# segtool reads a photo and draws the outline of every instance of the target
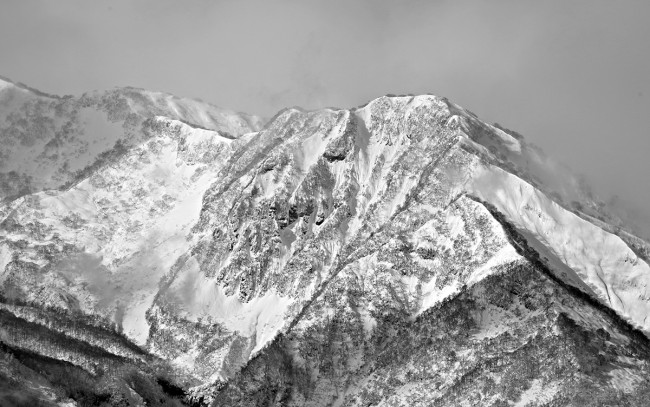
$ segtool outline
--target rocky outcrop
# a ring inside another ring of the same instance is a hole
[[[109,402],[149,397],[210,405],[506,405],[627,404],[640,403],[647,391],[648,342],[646,335],[648,263],[636,254],[645,241],[604,227],[611,214],[578,212],[566,202],[582,201],[581,208],[599,208],[568,173],[560,178],[550,160],[519,136],[484,123],[469,112],[435,95],[379,98],[358,109],[306,111],[287,108],[262,128],[257,119],[155,93],[129,89],[73,99],[79,109],[95,109],[109,123],[136,123],[132,133],[117,131],[117,147],[92,155],[93,165],[56,185],[47,180],[7,198],[0,208],[0,284],[3,318],[10,322],[1,339],[8,353],[52,360],[88,377],[94,394],[109,394]],[[22,383],[48,382],[55,400],[69,398],[84,403],[46,374],[30,373]],[[44,111],[64,102],[55,98]],[[52,169],[65,163],[52,159]],[[98,385],[109,381],[114,391]]]

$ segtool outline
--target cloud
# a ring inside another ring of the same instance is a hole
[[[650,98],[638,96],[650,92],[650,56],[646,51],[650,30],[645,18],[650,12],[649,2],[631,1],[623,5],[603,0],[525,2],[510,0],[487,2],[369,0],[350,2],[284,1],[215,1],[177,2],[169,0],[113,1],[110,9],[102,3],[70,0],[7,3],[0,17],[0,36],[14,41],[0,42],[0,73],[50,93],[66,94],[119,85],[131,85],[201,98],[222,106],[270,117],[282,107],[298,105],[308,108],[327,106],[352,107],[387,93],[433,93],[446,96],[488,120],[516,130],[577,171],[588,175],[597,192],[606,197],[617,194],[650,215],[647,203],[650,198],[650,161],[646,156],[650,148]]]

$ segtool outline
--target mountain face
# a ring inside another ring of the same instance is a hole
[[[178,98],[171,95],[132,88],[116,89],[112,91],[87,93],[78,98],[70,96],[61,97],[40,93],[21,84],[17,85],[0,77],[0,130],[3,140],[0,150],[0,202],[49,189],[68,188],[91,175],[107,163],[118,159],[131,149],[144,143],[152,135],[144,132],[143,123],[157,116],[161,116],[190,123],[193,127],[217,131],[222,137],[233,138],[261,128],[262,119],[250,115],[238,114],[197,101]]]
[[[484,123],[471,112],[433,95],[381,97],[355,109],[283,110],[266,124],[259,118],[164,94],[129,88],[60,98],[6,81],[0,83],[0,315],[0,404],[4,405],[427,406],[645,405],[650,394],[649,247],[595,200],[581,182],[513,131]]]

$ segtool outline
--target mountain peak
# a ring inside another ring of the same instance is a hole
[[[117,88],[113,90],[88,92],[79,97],[55,97],[7,80],[0,89],[0,127],[7,142],[0,146],[0,200],[11,199],[42,190],[65,188],[92,174],[96,169],[109,164],[149,138],[146,123],[156,117],[162,116],[185,123],[193,127],[217,131],[226,137],[233,138],[259,130],[264,122],[259,117],[238,113],[195,100],[180,98],[161,92],[152,92],[134,88]],[[21,89],[20,94],[8,93],[10,89]]]
[[[28,92],[36,96],[45,98],[58,99],[62,97],[56,95],[47,93],[31,87],[21,82],[16,82],[6,77],[0,76],[0,91],[9,88],[13,87],[14,88],[18,88]]]
[[[646,243],[623,232],[577,186],[579,182],[516,133],[481,121],[475,114],[435,95],[383,96],[354,109],[285,109],[263,126],[258,119],[199,102],[129,87],[66,99],[14,98],[0,112],[1,126],[10,141],[0,148],[0,185],[5,199],[0,205],[0,318],[4,328],[0,352],[19,356],[3,358],[17,386],[46,389],[47,394],[106,394],[109,382],[111,403],[150,404],[178,395],[188,401],[213,405],[413,405],[491,404],[512,404],[545,390],[543,402],[580,405],[584,392],[601,404],[622,404],[608,394],[641,399],[648,393],[650,268]],[[62,387],[59,372],[79,380]]]

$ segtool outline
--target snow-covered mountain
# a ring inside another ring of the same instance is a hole
[[[91,92],[76,98],[71,96],[59,97],[42,93],[0,77],[0,129],[4,140],[0,148],[0,201],[48,189],[68,188],[79,180],[86,178],[104,163],[118,158],[131,148],[141,145],[151,136],[143,132],[143,122],[159,115],[185,122],[194,127],[217,131],[224,137],[233,138],[248,132],[259,130],[263,121],[257,117],[217,108],[205,103],[157,92],[150,92],[134,88],[120,88],[105,92]]]
[[[0,167],[2,202],[0,209],[0,343],[0,384],[21,391],[0,393],[5,400],[86,405],[148,404],[342,406],[395,405],[643,405],[650,390],[649,251],[647,242],[633,234],[584,188],[584,183],[513,131],[489,124],[446,99],[430,95],[381,97],[355,109],[283,110],[264,125],[260,118],[165,94],[130,88],[59,98],[8,81],[0,82]]]

